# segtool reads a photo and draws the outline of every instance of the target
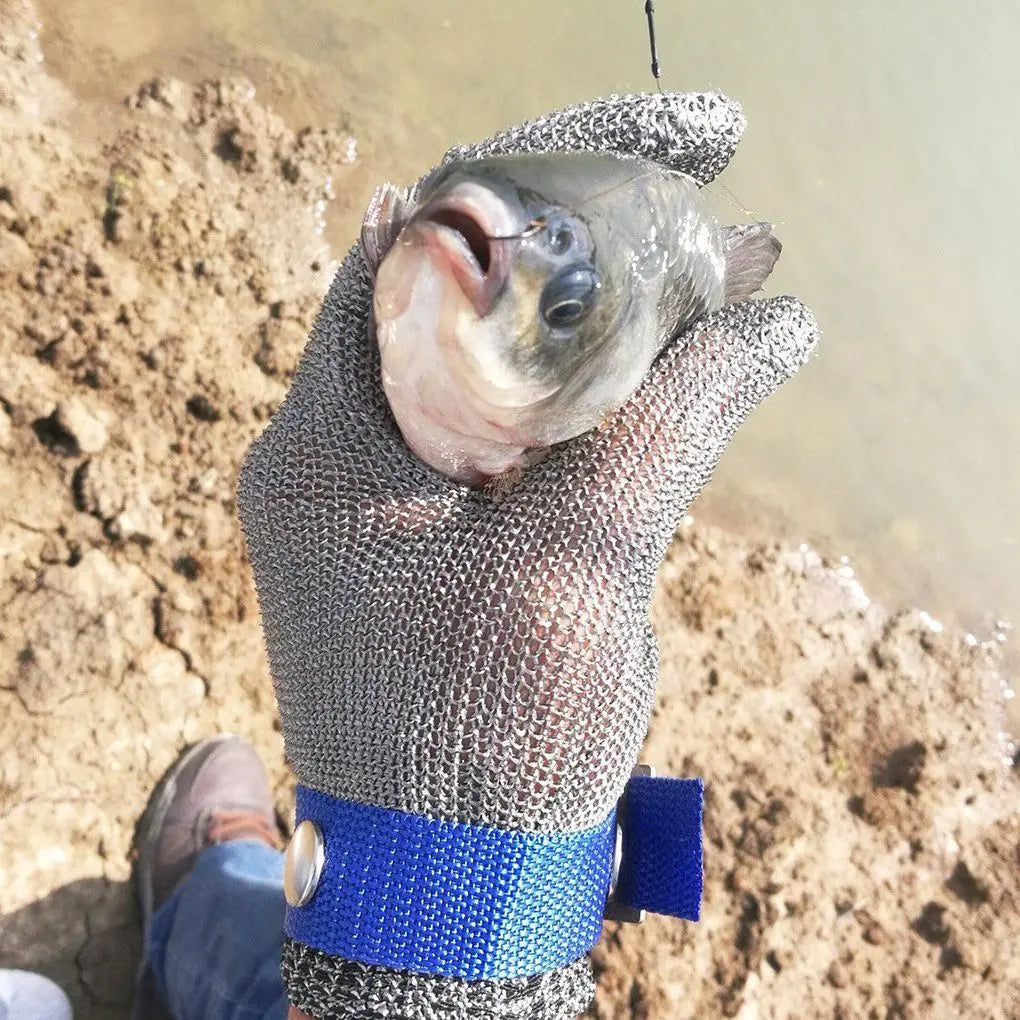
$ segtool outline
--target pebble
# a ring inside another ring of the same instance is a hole
[[[14,232],[0,230],[0,264],[10,269],[21,268],[29,265],[32,259],[32,252],[27,243]]]
[[[201,421],[208,423],[213,423],[219,421],[221,416],[219,411],[205,395],[201,394],[195,394],[187,400],[186,405],[187,409],[192,416]]]
[[[108,439],[108,431],[105,423],[78,398],[72,397],[57,405],[57,421],[75,440],[83,453],[94,454],[101,452],[106,446]]]
[[[167,539],[162,512],[153,504],[147,493],[138,491],[131,503],[113,520],[113,530],[117,537],[124,539],[133,538],[161,542]]]

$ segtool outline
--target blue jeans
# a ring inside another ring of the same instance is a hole
[[[288,1009],[280,972],[285,902],[282,883],[283,855],[262,843],[245,839],[209,847],[200,854],[193,869],[153,917],[149,934],[148,962],[163,1000],[175,1020],[284,1020]]]

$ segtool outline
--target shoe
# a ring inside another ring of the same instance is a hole
[[[227,733],[204,740],[186,750],[156,786],[136,831],[136,883],[143,933],[143,953],[136,991],[134,1017],[153,1018],[167,1015],[155,998],[154,982],[146,963],[149,948],[148,939],[152,917],[191,870],[200,852],[213,845],[238,839],[256,839],[278,850],[281,846],[267,774],[255,750],[243,740]]]

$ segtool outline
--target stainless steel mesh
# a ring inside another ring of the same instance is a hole
[[[633,400],[602,429],[558,449],[497,501],[438,476],[409,453],[389,413],[379,382],[379,358],[367,325],[372,281],[357,247],[347,257],[325,300],[287,399],[246,459],[239,488],[240,511],[251,554],[289,757],[302,784],[337,796],[432,817],[537,831],[578,830],[603,820],[619,796],[639,752],[654,699],[658,655],[647,618],[655,572],[680,515],[707,480],[738,424],[806,359],[817,338],[812,315],[794,299],[782,298],[727,307],[702,322],[663,354]],[[562,111],[453,155],[529,149],[604,149],[657,158],[704,181],[724,167],[745,125],[739,106],[717,94],[616,97]],[[443,980],[350,965],[290,944],[284,953],[290,994],[314,1016],[561,1017],[582,1009],[576,980],[551,983],[547,975],[515,987],[512,1011],[500,982],[485,982],[474,995],[442,994]],[[330,1012],[330,1002],[379,1001],[377,1012]]]
[[[495,981],[467,981],[393,971],[386,968],[342,961],[290,940],[285,947],[283,972],[292,1002],[316,1020],[447,1020],[470,1017],[474,1020],[538,1020],[576,1015],[585,1009],[594,996],[594,979],[587,959],[536,978]]]

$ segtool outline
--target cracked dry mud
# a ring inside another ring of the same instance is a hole
[[[352,148],[343,134],[313,128],[295,132],[258,103],[245,82],[150,81],[117,109],[81,105],[44,72],[27,3],[0,0],[0,863],[0,964],[38,968],[69,990],[79,1018],[126,1018],[139,942],[129,878],[132,830],[152,785],[187,742],[227,729],[251,739],[269,764],[281,817],[289,818],[291,790],[232,496],[242,453],[282,397],[329,274],[331,256],[316,229],[316,203],[343,189]],[[706,527],[684,526],[663,566],[652,617],[664,651],[660,697],[644,757],[665,772],[706,777],[706,909],[698,926],[654,918],[642,927],[609,925],[595,959],[601,982],[592,1015],[605,1018],[723,1017],[1020,1017],[1020,841],[1016,775],[999,740],[1003,699],[989,650],[931,629],[922,614],[867,607],[851,583],[806,551],[754,544]]]

